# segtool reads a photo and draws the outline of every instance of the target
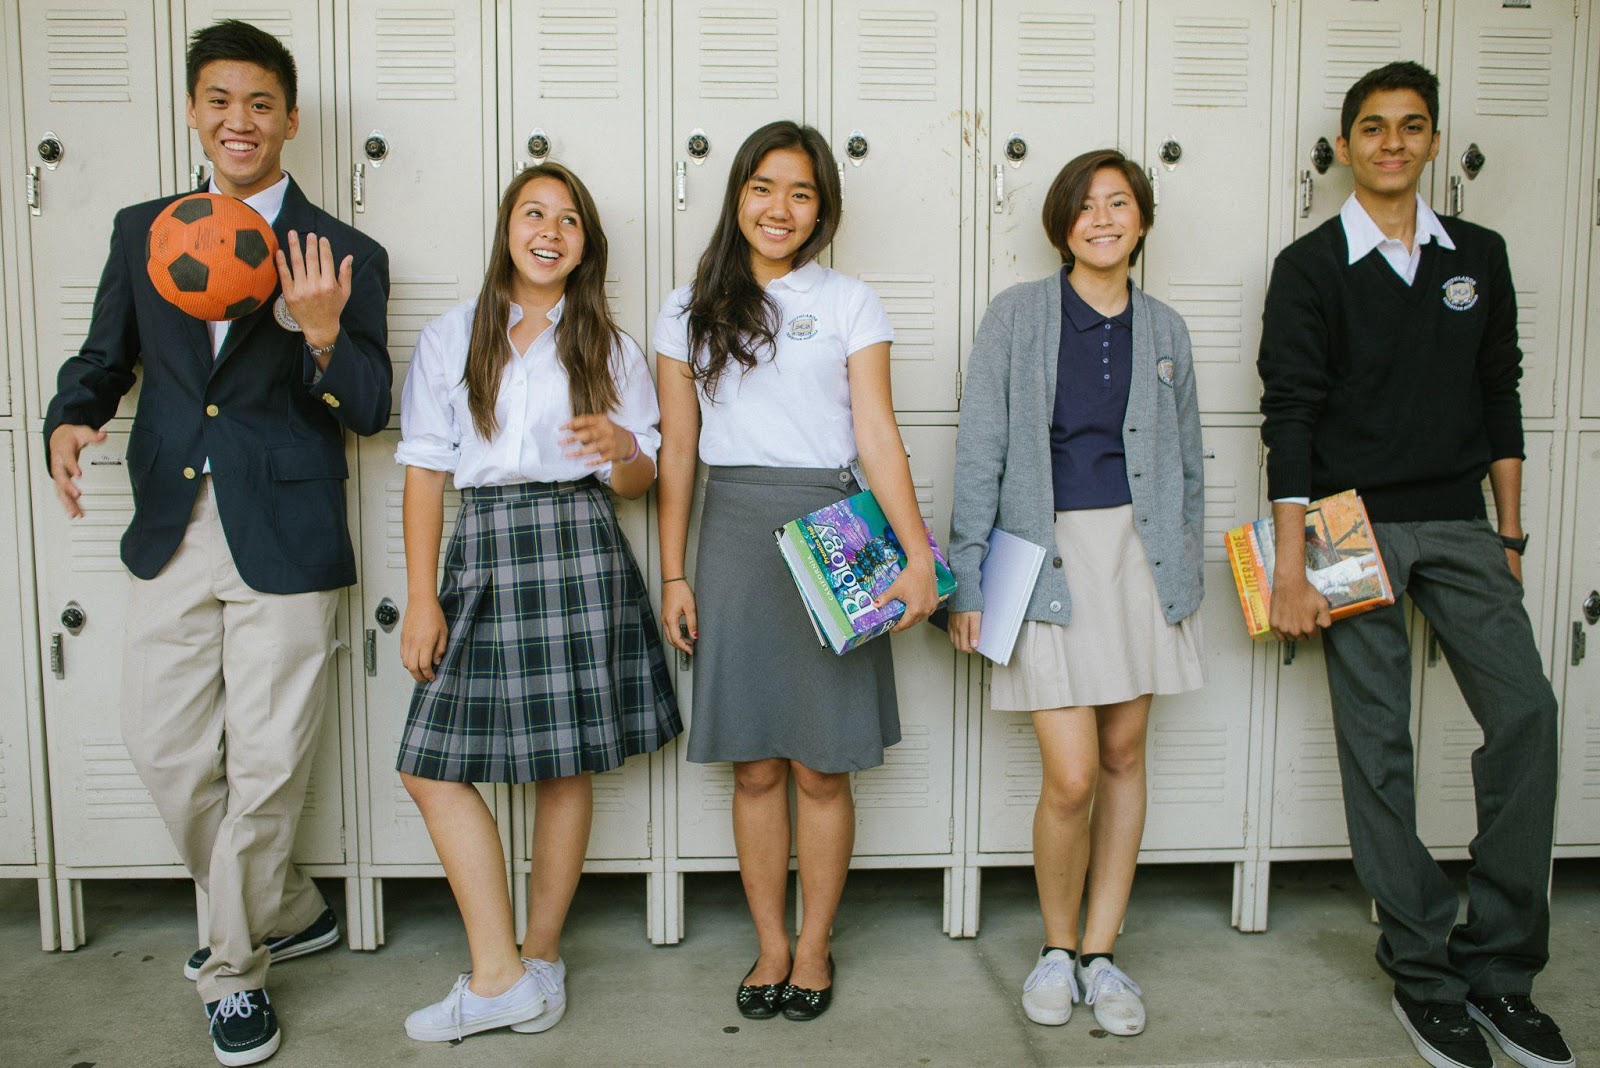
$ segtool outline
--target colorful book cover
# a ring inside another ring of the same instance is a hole
[[[1394,596],[1362,502],[1353,489],[1312,502],[1305,515],[1306,569],[1308,580],[1327,598],[1335,621],[1395,602]],[[1252,638],[1268,638],[1272,578],[1275,560],[1274,523],[1269,516],[1225,532],[1225,542],[1248,631]]]
[[[805,603],[820,642],[840,655],[890,630],[904,612],[904,604],[897,600],[879,609],[873,602],[894,582],[906,564],[906,556],[871,491],[865,491],[787,523],[774,532],[778,547]],[[924,529],[935,558],[937,591],[942,604],[957,586],[943,552],[924,523]]]

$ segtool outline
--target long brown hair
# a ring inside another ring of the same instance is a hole
[[[835,160],[824,136],[814,128],[783,119],[759,128],[747,137],[732,160],[719,221],[698,265],[687,310],[691,373],[708,398],[714,397],[718,382],[731,361],[747,371],[761,358],[774,352],[779,308],[755,278],[751,264],[751,249],[739,226],[739,211],[746,185],[767,153],[782,149],[800,149],[810,158],[818,199],[818,216],[815,229],[797,250],[791,267],[797,269],[816,258],[834,237],[841,217],[842,201]],[[696,357],[703,350],[703,362]]]
[[[567,377],[573,415],[606,413],[615,409],[620,398],[612,371],[613,354],[619,350],[619,330],[611,314],[604,291],[608,246],[592,196],[574,173],[558,163],[546,162],[525,169],[508,184],[499,205],[493,243],[474,315],[464,376],[474,428],[485,441],[492,439],[499,429],[494,411],[503,374],[513,355],[507,328],[516,269],[509,252],[509,224],[522,189],[535,178],[548,177],[562,182],[572,196],[584,238],[583,258],[565,279],[565,305],[556,329],[557,358]]]
[[[1102,167],[1116,171],[1127,180],[1140,213],[1141,226],[1146,233],[1154,224],[1156,207],[1151,182],[1139,165],[1117,149],[1103,149],[1082,153],[1063,166],[1047,192],[1042,211],[1042,220],[1047,236],[1060,255],[1063,264],[1069,272],[1075,266],[1075,257],[1069,247],[1067,237],[1080,214],[1095,176]],[[1130,255],[1129,267],[1136,264],[1145,242],[1145,234],[1140,235]]]

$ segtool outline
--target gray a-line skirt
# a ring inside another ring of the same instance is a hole
[[[786,758],[819,772],[848,772],[882,765],[885,749],[901,740],[890,641],[880,637],[840,657],[820,644],[805,607],[777,549],[773,532],[785,523],[859,491],[848,469],[711,467],[704,497],[694,580],[699,632],[694,660],[693,710],[687,759],[700,763]]]

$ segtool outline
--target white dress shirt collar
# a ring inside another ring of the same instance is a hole
[[[508,339],[510,332],[525,316],[520,305],[513,299],[509,305],[509,320],[506,328]],[[550,324],[555,325],[559,323],[563,313],[565,301],[565,295],[545,314]],[[543,335],[543,331],[533,339]],[[516,351],[516,346],[512,345],[513,351]],[[531,350],[532,341],[528,346]]]
[[[1340,215],[1348,247],[1348,264],[1354,265],[1377,248],[1408,285],[1414,280],[1422,246],[1432,240],[1445,249],[1454,251],[1455,245],[1437,216],[1418,194],[1416,198],[1415,233],[1411,249],[1406,249],[1404,243],[1397,239],[1387,237],[1352,193],[1341,208]]]
[[[258,212],[270,225],[274,224],[283,204],[290,179],[289,174],[285,171],[276,183],[244,199],[245,203]],[[208,186],[208,191],[214,194],[222,195],[213,177]]]

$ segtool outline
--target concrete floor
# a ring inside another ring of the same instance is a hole
[[[688,938],[678,947],[651,947],[643,935],[644,881],[639,877],[590,877],[581,886],[564,947],[572,1006],[561,1026],[541,1036],[485,1033],[457,1045],[412,1043],[402,1032],[404,1014],[443,995],[466,962],[464,938],[443,881],[394,881],[387,886],[388,945],[372,955],[332,950],[274,970],[269,988],[286,1028],[277,1067],[342,1065],[567,1065],[911,1066],[1308,1064],[1421,1067],[1389,1009],[1389,986],[1371,958],[1376,931],[1348,863],[1315,863],[1274,868],[1270,932],[1243,936],[1229,928],[1230,871],[1223,866],[1142,869],[1117,958],[1145,988],[1152,1022],[1144,1035],[1126,1040],[1103,1035],[1081,1007],[1067,1027],[1044,1028],[1025,1021],[1017,999],[1040,938],[1030,872],[995,870],[984,878],[984,930],[977,940],[951,941],[939,932],[941,882],[938,873],[863,872],[853,875],[835,934],[839,992],[832,1011],[818,1022],[746,1021],[732,1007],[732,991],[754,954],[738,884],[732,875],[696,875],[688,880]],[[194,945],[192,894],[183,883],[145,881],[86,884],[89,944],[70,955],[39,952],[33,884],[0,882],[0,1064],[10,1068],[129,1068],[213,1065],[199,1003],[179,967]],[[1556,867],[1554,959],[1534,991],[1540,1004],[1558,1018],[1583,1064],[1600,1067],[1600,861],[1566,861]]]

